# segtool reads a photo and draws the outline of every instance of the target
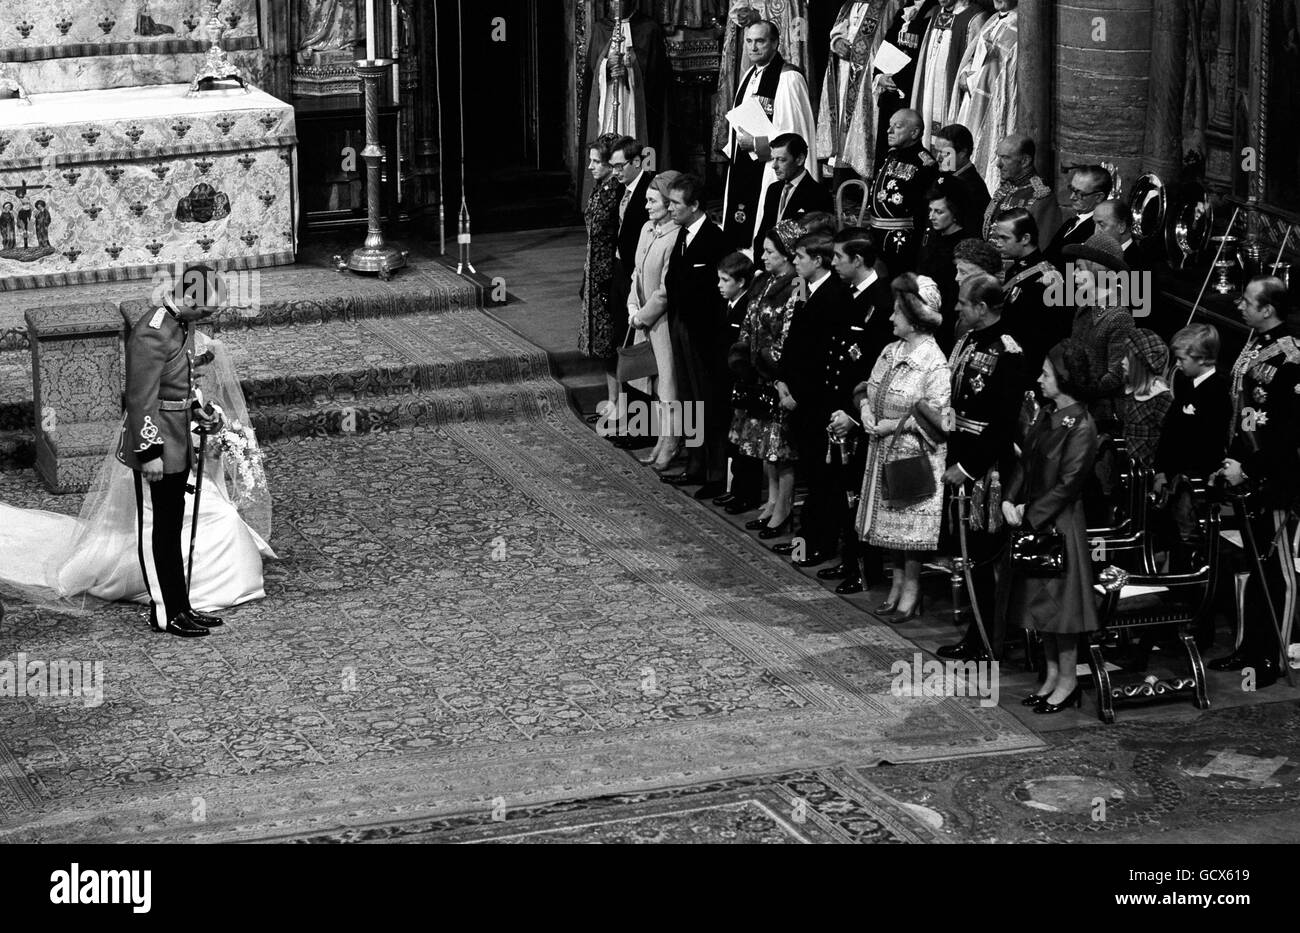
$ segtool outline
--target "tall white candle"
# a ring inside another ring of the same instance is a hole
[[[375,18],[375,0],[366,0],[366,39],[367,59],[372,60],[376,59],[376,39],[374,22]]]

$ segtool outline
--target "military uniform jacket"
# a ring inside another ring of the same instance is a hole
[[[1031,172],[1020,179],[1004,180],[993,193],[985,211],[982,238],[987,239],[998,214],[1006,210],[1021,208],[1026,210],[1034,217],[1039,229],[1038,243],[1050,243],[1061,224],[1061,213],[1053,191],[1041,178]]]
[[[958,342],[949,360],[952,377],[951,403],[945,419],[948,430],[947,464],[957,465],[973,480],[983,480],[994,469],[1009,477],[1014,458],[1013,444],[1024,384],[1024,354],[1019,344],[1008,332],[1004,321],[999,321],[981,330],[966,332]]]
[[[1285,325],[1278,325],[1247,344],[1233,366],[1232,375],[1233,420],[1229,456],[1240,461],[1253,489],[1260,495],[1261,504],[1269,508],[1288,508],[1295,499],[1300,462],[1297,446],[1300,441],[1300,345],[1294,337],[1287,334]]]
[[[883,221],[887,224],[905,220],[915,229],[924,230],[928,222],[928,201],[925,197],[938,178],[938,165],[932,155],[919,142],[908,146],[891,148],[873,180],[870,198],[870,212],[872,224]],[[896,224],[902,228],[908,224]]]
[[[848,287],[832,272],[795,312],[781,357],[780,375],[797,403],[796,416],[811,429],[823,430],[832,414],[850,395],[854,381],[844,388],[846,364],[840,357],[850,360],[850,323],[852,303]]]
[[[1048,350],[1057,343],[1070,336],[1073,325],[1073,311],[1068,307],[1048,307],[1044,299],[1048,288],[1063,281],[1061,273],[1037,250],[1013,263],[1007,271],[1004,284],[1005,302],[1003,321],[1007,330],[1021,345],[1025,353],[1023,372],[1026,383],[1032,386]]]
[[[193,368],[193,332],[191,326],[181,321],[165,307],[144,314],[132,329],[126,345],[126,374],[125,415],[118,443],[117,458],[129,468],[137,470],[145,463],[162,458],[164,474],[187,473],[193,461],[191,423]]]

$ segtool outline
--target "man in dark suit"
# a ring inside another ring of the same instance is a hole
[[[798,218],[808,213],[833,211],[833,200],[829,192],[806,168],[808,153],[808,143],[798,134],[788,133],[774,138],[771,143],[772,161],[777,180],[768,186],[765,194],[764,209],[762,214],[765,230],[755,232],[752,255],[756,259],[762,256],[762,236],[782,220]]]
[[[1066,245],[1083,245],[1097,230],[1093,215],[1097,206],[1109,197],[1112,187],[1112,177],[1102,166],[1096,165],[1081,167],[1075,170],[1070,183],[1070,203],[1076,214],[1074,218],[1065,222],[1053,237],[1045,251],[1046,259],[1060,270],[1064,270],[1065,258],[1062,253]]]
[[[854,523],[865,467],[867,438],[856,419],[848,412],[853,411],[852,394],[857,385],[867,380],[882,350],[894,339],[891,321],[893,298],[886,267],[879,258],[869,232],[859,228],[847,228],[835,235],[832,269],[849,289],[848,338],[839,356],[844,370],[842,384],[848,388],[835,399],[828,426],[838,442],[831,450],[835,481],[827,484],[842,503],[838,525],[840,561],[838,565],[818,571],[818,578],[841,580],[835,591],[841,595],[862,592],[864,579],[871,583],[883,578],[883,554],[858,539]]]
[[[717,269],[719,292],[723,302],[726,327],[725,341],[731,349],[738,344],[748,308],[748,300],[755,273],[755,265],[743,252],[737,251],[723,257]],[[729,492],[713,500],[713,504],[724,508],[730,515],[742,514],[758,506],[765,488],[762,465],[758,459],[744,455],[738,446],[728,441],[727,452],[731,462],[731,483]],[[737,383],[737,369],[743,369],[748,361],[747,351],[744,357],[745,363],[736,363],[729,349],[728,358],[732,369],[731,378],[726,381],[734,387]],[[742,392],[745,380],[741,379]]]
[[[934,132],[932,136],[932,150],[940,171],[937,187],[942,190],[954,185],[960,193],[959,200],[963,207],[963,212],[959,220],[961,227],[971,236],[979,237],[987,205],[991,198],[985,182],[971,161],[974,145],[973,137],[968,129],[960,124],[950,124]]]
[[[221,421],[201,408],[193,393],[194,345],[193,324],[217,310],[208,304],[211,270],[193,266],[176,281],[155,290],[153,297],[158,306],[144,314],[133,326],[126,344],[125,416],[119,436],[116,458],[134,472],[138,535],[137,552],[150,602],[151,627],[179,637],[207,636],[209,628],[223,624],[221,619],[191,609],[182,546],[187,481],[195,461],[190,424],[192,418],[206,429],[215,429]],[[144,498],[148,494],[152,510],[152,533],[147,539],[144,534]]]
[[[694,175],[683,174],[670,187],[669,213],[680,229],[663,281],[674,360],[679,367],[678,390],[683,406],[695,406],[699,436],[687,437],[688,459],[684,473],[661,475],[664,481],[677,486],[702,484],[694,497],[704,501],[725,492],[726,468],[726,443],[730,422],[729,381],[727,377],[728,330],[718,302],[717,265],[729,251],[722,231],[703,212],[704,182]]]
[[[653,174],[644,168],[642,143],[629,137],[624,137],[616,143],[609,164],[625,188],[619,207],[620,223],[617,237],[615,306],[620,308],[625,304],[635,266],[635,255],[641,231],[648,218],[646,196]]]
[[[794,399],[791,422],[799,463],[809,490],[800,515],[800,532],[807,549],[796,564],[808,568],[825,562],[837,554],[843,496],[839,494],[837,478],[826,461],[828,443],[827,426],[832,412],[840,406],[841,396],[852,391],[852,385],[842,387],[844,367],[840,360],[841,350],[848,337],[851,309],[848,287],[831,270],[834,253],[834,241],[826,234],[808,234],[796,241],[793,262],[808,297],[795,313],[781,355],[776,390]],[[793,543],[774,545],[774,552],[788,554],[794,551]]]

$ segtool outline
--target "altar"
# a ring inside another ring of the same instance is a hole
[[[186,83],[32,94],[29,101],[0,100],[0,290],[149,277],[155,270],[188,261],[244,269],[294,262],[297,246],[296,128],[293,107],[259,90],[211,90],[188,98]]]

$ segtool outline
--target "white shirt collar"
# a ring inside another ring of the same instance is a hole
[[[1198,387],[1207,379],[1216,372],[1216,367],[1212,367],[1207,370],[1192,380],[1193,387]]]
[[[1133,238],[1130,236],[1121,243],[1122,250],[1127,250],[1134,242]]]
[[[807,169],[805,168],[794,178],[786,182],[793,187],[797,187],[808,173]]]
[[[690,244],[699,230],[707,219],[707,215],[702,212],[699,218],[687,228],[687,244]]]
[[[628,191],[633,191],[640,182],[642,178],[646,173],[646,169],[642,169],[630,184],[625,185]]]
[[[854,288],[854,297],[857,297],[864,293],[879,277],[873,267],[868,273],[866,278]]]
[[[1089,211],[1089,212],[1078,215],[1076,219],[1077,221],[1075,227],[1085,222],[1093,216],[1094,211]]]
[[[808,283],[808,291],[810,296],[825,282],[830,278],[831,274],[830,272],[823,270],[825,273],[820,278],[815,281]]]

